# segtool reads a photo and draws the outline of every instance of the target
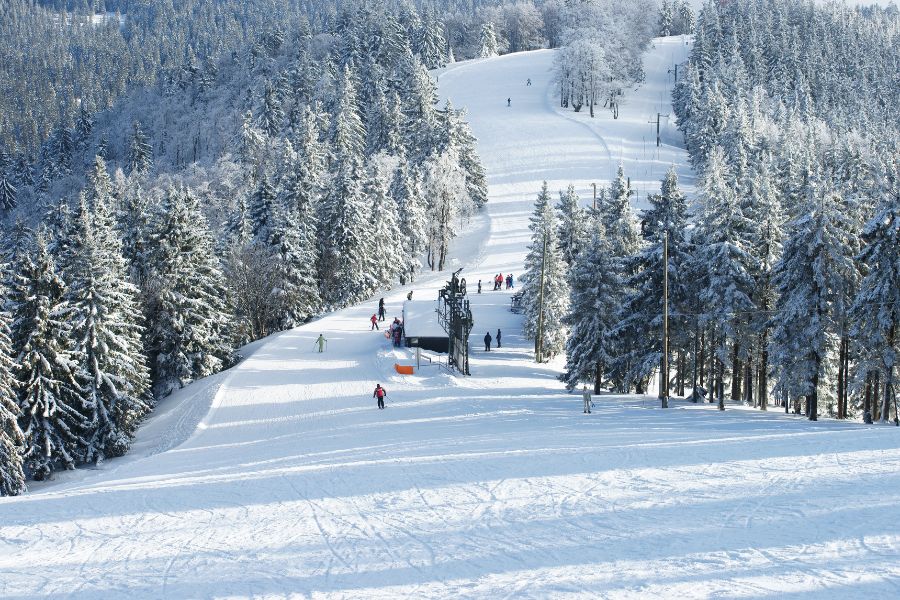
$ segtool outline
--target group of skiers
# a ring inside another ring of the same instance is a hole
[[[489,351],[491,350],[490,346],[493,339],[489,331],[488,331],[484,337],[485,351]],[[501,330],[498,328],[496,335],[497,348],[501,348]]]
[[[505,289],[509,290],[514,288],[514,279],[512,274],[507,274],[505,278],[501,272],[494,277],[494,291],[503,289],[504,284],[505,282]],[[479,294],[480,292],[480,280],[479,282]]]

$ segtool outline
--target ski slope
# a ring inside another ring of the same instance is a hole
[[[679,401],[663,412],[652,398],[601,396],[592,415],[582,415],[580,397],[567,394],[555,377],[560,364],[536,365],[505,291],[491,292],[487,283],[495,272],[520,274],[532,203],[543,179],[555,190],[574,182],[589,203],[589,183],[608,180],[621,160],[639,189],[652,190],[669,164],[675,164],[688,187],[692,182],[674,126],[663,130],[664,147],[644,150],[643,138],[651,139],[650,113],[667,112],[668,66],[683,48],[681,39],[664,39],[646,55],[647,82],[627,95],[616,122],[602,110],[595,119],[558,110],[552,96],[552,52],[540,51],[456,64],[439,74],[440,94],[467,109],[489,176],[491,199],[488,209],[455,244],[453,269],[463,267],[471,293],[480,277],[486,292],[470,295],[475,319],[471,378],[453,377],[435,366],[423,366],[415,376],[396,376],[392,364],[412,360],[368,326],[378,298],[244,348],[245,361],[227,372],[194,384],[165,400],[143,429],[131,455],[35,485],[23,498],[0,498],[0,598],[320,598],[707,598],[711,597],[900,598],[900,536],[893,518],[900,507],[900,445],[896,428],[803,419],[730,407],[725,413]],[[390,321],[411,288],[416,299],[434,297],[447,272],[384,294]],[[486,354],[477,342],[500,327],[504,346]],[[371,393],[378,382],[388,390],[387,410],[378,411]],[[319,332],[329,339],[326,353],[313,352]]]

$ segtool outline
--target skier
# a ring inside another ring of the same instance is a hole
[[[526,84],[526,86],[530,86],[532,85],[531,80],[532,79],[528,78]]]
[[[512,276],[508,274],[506,277],[505,282],[506,288],[507,290],[511,288],[512,286]]]
[[[381,384],[377,384],[373,394],[373,397],[377,398],[377,404],[379,409],[385,409],[384,398],[387,394],[383,387],[382,389]]]
[[[497,348],[501,348],[501,330],[498,328],[496,336]]]
[[[384,298],[380,298],[378,308],[379,321],[384,321],[385,319],[385,309]]]
[[[485,351],[490,351],[490,346],[492,339],[492,338],[489,332],[488,331],[484,337],[485,349]]]
[[[507,99],[508,107],[512,106],[511,105],[511,98],[509,98]]]
[[[318,352],[321,353],[324,351],[325,345],[328,339],[324,338],[323,334],[320,334],[315,343],[318,345]]]
[[[482,283],[480,279],[479,278],[477,285],[477,293],[480,294],[481,294],[482,290]]]
[[[407,300],[410,301],[412,300],[413,292],[411,289],[407,295]]]
[[[513,274],[509,274],[508,277],[508,285],[509,289],[514,289],[514,278]]]
[[[584,403],[584,414],[590,414],[592,405],[591,394],[588,389],[587,385],[584,385],[582,394]]]
[[[370,330],[379,330],[378,321],[377,315],[373,313],[373,314],[370,318],[371,323],[372,325]]]

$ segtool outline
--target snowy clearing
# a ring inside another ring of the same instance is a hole
[[[411,364],[411,353],[395,349],[367,323],[378,300],[339,312],[245,349],[246,360],[230,371],[193,385],[163,402],[128,456],[93,469],[67,473],[19,498],[0,498],[0,598],[104,598],[323,597],[348,598],[509,597],[706,598],[710,597],[877,598],[900,597],[900,535],[891,523],[900,506],[900,446],[897,428],[805,419],[730,406],[726,412],[677,400],[664,412],[653,398],[598,397],[594,414],[582,415],[580,396],[567,394],[555,377],[561,363],[537,365],[509,307],[510,292],[486,289],[493,274],[521,271],[533,201],[544,178],[554,191],[574,183],[588,203],[590,182],[606,183],[621,159],[643,198],[674,162],[688,190],[693,182],[673,124],[663,131],[663,149],[656,155],[650,115],[667,111],[672,59],[685,50],[682,39],[658,40],[646,59],[647,83],[625,97],[618,122],[601,110],[596,119],[557,110],[551,82],[552,51],[539,51],[453,65],[440,74],[441,93],[468,112],[492,186],[488,210],[456,244],[451,270],[463,266],[471,293],[480,277],[486,292],[471,297],[476,322],[470,378],[454,377],[432,365],[407,378],[394,373],[394,362]],[[444,273],[413,285],[416,300],[429,299],[449,275]],[[503,347],[483,353],[477,340],[501,327]],[[385,293],[389,323],[410,288]],[[388,391],[386,411],[376,411],[372,391],[379,381]],[[313,352],[319,332],[329,339],[325,354]]]

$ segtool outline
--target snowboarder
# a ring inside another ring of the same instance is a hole
[[[318,352],[320,353],[324,352],[325,346],[327,342],[327,340],[322,333],[320,335],[315,342],[318,346]]]
[[[511,107],[511,98],[509,98],[508,97],[507,102],[508,107]]]
[[[378,308],[379,321],[384,321],[385,319],[385,309],[384,298],[380,298]]]
[[[377,384],[375,389],[373,395],[377,400],[377,404],[379,409],[384,409],[385,407],[384,402],[384,398],[387,394],[385,390],[381,386],[380,384]]]
[[[501,330],[498,328],[496,336],[497,348],[501,348]]]
[[[528,78],[526,84],[526,86],[530,86],[532,85],[531,80],[532,79]]]
[[[370,330],[379,330],[378,321],[377,315],[373,313],[373,314],[370,318],[371,323],[372,325]]]
[[[479,278],[477,285],[477,293],[480,294],[482,293],[482,283],[480,279]]]
[[[485,351],[490,351],[490,346],[492,339],[492,338],[489,332],[488,331],[484,337],[485,349]]]
[[[584,385],[582,394],[584,403],[584,414],[591,414],[591,409],[592,403],[590,390],[589,392],[587,385]]]

